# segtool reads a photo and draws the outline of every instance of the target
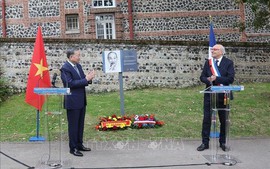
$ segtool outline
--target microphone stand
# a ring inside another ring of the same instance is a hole
[[[57,76],[57,73],[54,73],[51,84],[52,84],[52,88],[57,88],[55,85],[56,80]]]

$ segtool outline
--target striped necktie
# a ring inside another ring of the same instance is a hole
[[[81,77],[80,74],[80,73],[76,65],[75,64],[74,68],[80,77]]]

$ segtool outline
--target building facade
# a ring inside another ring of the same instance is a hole
[[[35,37],[38,25],[42,26],[42,30],[44,38],[59,38],[68,39],[72,38],[93,39],[145,40],[162,40],[185,41],[208,41],[208,36],[210,19],[214,23],[214,27],[217,41],[236,42],[270,42],[270,31],[264,28],[257,30],[250,26],[254,17],[251,8],[244,4],[239,4],[234,0],[146,0],[50,0],[2,0],[0,8],[0,19],[1,23],[0,30],[0,37],[11,38],[28,38]],[[240,23],[245,24],[246,28],[244,32],[240,32],[237,26]]]

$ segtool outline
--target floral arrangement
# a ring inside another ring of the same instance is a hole
[[[164,125],[164,122],[162,121],[160,121],[156,119],[154,114],[148,115],[149,114],[145,114],[141,115],[135,115],[133,119],[132,128],[147,128],[160,127]]]
[[[99,118],[100,120],[99,124],[96,127],[97,130],[101,130],[105,131],[109,129],[115,130],[118,129],[124,129],[128,127],[130,127],[132,122],[130,117],[124,116],[123,117],[121,116],[111,115],[113,116],[103,117]]]
[[[114,114],[115,115],[104,117],[100,117],[99,120],[99,124],[94,127],[98,130],[103,131],[112,130],[116,130],[130,128],[138,128],[136,129],[147,128],[160,127],[164,125],[164,122],[156,119],[154,114],[149,115],[147,114],[140,115],[124,116],[117,116]]]

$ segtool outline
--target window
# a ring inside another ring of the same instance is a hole
[[[93,0],[93,7],[115,7],[115,0]]]
[[[96,38],[99,39],[115,39],[115,30],[114,15],[112,14],[107,14],[103,15],[98,15],[95,17],[96,21]]]
[[[71,15],[66,15],[66,33],[78,33],[80,32],[79,27],[79,21],[78,14],[69,14]]]

